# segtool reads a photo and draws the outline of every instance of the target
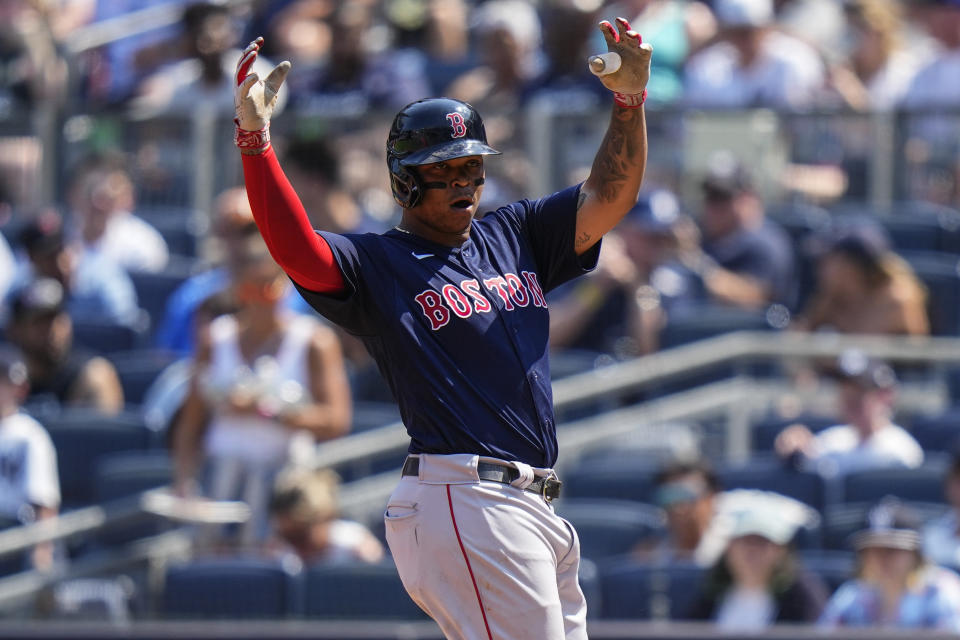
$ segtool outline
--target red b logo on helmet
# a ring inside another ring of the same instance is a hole
[[[467,131],[463,117],[459,112],[454,112],[446,114],[446,118],[450,123],[453,130],[452,138],[456,138],[463,137]]]

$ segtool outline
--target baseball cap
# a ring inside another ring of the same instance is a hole
[[[767,25],[772,23],[774,18],[773,4],[772,0],[714,0],[714,13],[720,25],[730,27],[758,27]]]
[[[20,244],[28,253],[48,255],[60,251],[64,245],[64,237],[61,217],[54,211],[45,211],[35,216],[24,226],[19,235]]]
[[[0,380],[5,380],[15,385],[25,384],[28,380],[28,375],[26,366],[19,353],[11,347],[4,346],[0,346]]]
[[[701,183],[701,187],[707,195],[713,194],[730,197],[752,189],[753,185],[750,173],[732,153],[727,151],[722,151],[714,154],[709,161],[707,171]]]
[[[739,511],[731,515],[733,520],[729,535],[730,539],[753,535],[762,537],[776,544],[785,545],[792,541],[798,530],[799,525],[794,519],[781,517],[778,513],[757,508]]]
[[[646,193],[641,193],[636,203],[627,214],[627,220],[634,225],[652,233],[667,233],[679,219],[681,214],[679,202],[676,197],[671,191],[664,189],[656,189]]]
[[[888,496],[868,511],[863,528],[851,536],[850,541],[854,549],[858,551],[866,548],[875,547],[917,551],[921,549],[922,541],[920,533],[921,523],[919,516],[911,509],[894,497]]]
[[[829,367],[826,372],[827,376],[843,381],[851,381],[866,389],[889,389],[895,387],[897,383],[897,378],[893,369],[884,362],[870,358],[863,352],[857,349],[847,349],[839,356],[833,366]]]
[[[65,307],[64,289],[59,282],[50,278],[38,278],[15,290],[11,297],[10,307],[13,318],[18,319],[32,315],[56,314],[62,311]]]

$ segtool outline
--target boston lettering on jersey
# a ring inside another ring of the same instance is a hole
[[[440,292],[433,289],[427,289],[416,295],[415,299],[434,330],[440,329],[450,321],[452,315],[462,319],[467,319],[474,313],[490,313],[492,309],[491,303],[480,291],[480,284],[476,278],[462,280],[458,285],[448,283],[443,285]],[[483,284],[487,290],[496,294],[502,301],[504,311],[512,311],[518,307],[526,307],[530,304],[540,308],[546,308],[547,304],[536,274],[530,271],[522,271],[523,280],[515,274],[511,273],[484,279]]]
[[[539,200],[516,202],[474,221],[468,241],[454,249],[394,229],[383,234],[323,234],[342,270],[346,291],[338,296],[324,295],[298,287],[307,301],[324,316],[362,338],[397,399],[413,453],[475,453],[545,467],[553,466],[557,451],[548,359],[549,319],[545,293],[596,266],[599,244],[579,258],[573,250],[578,186]]]

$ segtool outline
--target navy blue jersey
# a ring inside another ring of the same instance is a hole
[[[298,288],[307,301],[321,314],[363,339],[399,403],[401,415],[411,439],[410,452],[442,454],[469,453],[521,461],[534,466],[549,467],[556,462],[557,450],[548,359],[549,317],[544,293],[596,266],[600,243],[578,258],[574,250],[578,185],[536,201],[522,200],[473,221],[469,238],[461,247],[451,248],[396,229],[380,234],[322,234],[331,247],[345,280],[345,291],[336,297]]]

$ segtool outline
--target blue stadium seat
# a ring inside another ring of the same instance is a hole
[[[136,215],[154,227],[163,237],[172,256],[197,257],[199,240],[206,231],[206,224],[204,218],[197,216],[193,209],[171,206],[156,206],[147,208],[138,208]]]
[[[816,433],[828,427],[835,425],[840,422],[836,417],[810,414],[802,414],[793,418],[786,418],[779,416],[770,416],[753,423],[751,429],[752,451],[760,453],[773,452],[775,439],[783,429],[793,424],[803,424]]]
[[[842,550],[802,550],[798,552],[800,566],[808,571],[819,576],[824,582],[832,593],[844,582],[853,577],[855,569],[855,557],[853,552]]]
[[[96,502],[101,503],[134,495],[153,488],[169,485],[173,477],[173,466],[169,453],[165,450],[157,451],[129,451],[102,455],[96,464],[94,486]]]
[[[629,500],[649,503],[653,500],[655,467],[638,465],[635,461],[633,464],[603,464],[589,463],[563,470],[563,498],[603,498]]]
[[[353,406],[352,432],[361,432],[395,423],[401,420],[399,409],[395,403],[389,402],[367,401],[354,401]]]
[[[953,452],[960,443],[960,407],[954,407],[939,415],[914,417],[910,425],[910,433],[923,448],[925,452],[931,453],[938,452]]]
[[[118,324],[98,322],[86,322],[74,319],[73,324],[73,334],[74,344],[103,355],[119,351],[126,351],[135,349],[141,346],[145,339],[145,331],[141,328]]]
[[[863,527],[868,511],[877,502],[853,502],[829,506],[824,514],[823,545],[825,549],[847,551],[851,550],[850,541],[851,535]],[[916,501],[909,501],[908,505],[924,522],[943,514],[947,507],[942,503],[931,503]]]
[[[630,558],[613,558],[601,564],[600,578],[601,582],[602,617],[606,619],[656,619],[667,618],[676,620],[686,618],[700,596],[701,585],[706,572],[704,568],[691,564],[676,563],[659,566],[651,564],[641,564]]]
[[[163,318],[169,297],[182,283],[194,273],[197,265],[196,261],[189,259],[173,259],[164,270],[155,273],[145,272],[131,272],[130,276],[137,294],[139,305],[149,314],[151,331],[155,331],[158,324]]]
[[[758,489],[770,491],[794,498],[820,511],[824,508],[826,501],[826,489],[822,477],[816,473],[796,470],[788,467],[778,459],[771,457],[755,458],[743,465],[718,469],[718,476],[723,489]]]
[[[166,351],[155,349],[137,349],[130,351],[125,351],[108,354],[108,359],[114,364],[123,389],[125,405],[138,405],[142,404],[147,391],[153,383],[165,369],[177,359],[176,355]]]
[[[875,503],[885,496],[892,495],[906,501],[914,501],[930,503],[943,503],[943,481],[948,466],[943,458],[934,458],[926,461],[921,467],[913,469],[899,468],[870,470],[849,474],[843,478],[842,498],[844,503]]]
[[[169,454],[164,451],[125,452],[103,455],[96,464],[94,485],[95,501],[100,504],[132,496],[147,490],[168,485],[172,482],[172,464]],[[97,541],[103,545],[117,545],[126,543],[136,539],[158,534],[171,527],[168,522],[152,517],[104,530],[98,534]]]
[[[316,565],[308,568],[305,574],[303,614],[311,618],[334,619],[370,619],[421,620],[429,617],[407,596],[392,559],[379,564],[342,564]]]
[[[909,263],[928,290],[928,300],[927,309],[931,327],[931,333],[935,335],[952,336],[960,334],[960,270],[960,263],[955,255],[936,252],[915,252],[903,252],[903,256]]]
[[[0,557],[0,577],[9,575],[23,571],[25,568],[25,556],[22,552]],[[22,525],[18,520],[0,516],[0,531]]]
[[[87,505],[96,501],[96,469],[99,462],[109,454],[130,451],[144,451],[151,447],[152,435],[140,416],[128,413],[115,416],[106,416],[97,412],[82,410],[67,410],[58,415],[46,418],[44,424],[56,449],[62,500],[65,507]]]
[[[578,576],[579,585],[587,602],[587,616],[591,619],[600,617],[602,613],[602,597],[600,577],[600,571],[598,565],[590,559],[581,555]]]
[[[557,513],[572,523],[578,534],[581,545],[581,557],[597,560],[629,552],[642,540],[663,531],[665,524],[663,512],[658,508],[653,506],[625,500],[577,498],[562,498],[554,503]]]
[[[667,322],[660,335],[660,345],[662,349],[673,347],[739,330],[770,330],[771,326],[763,312],[748,311],[708,304],[695,311],[691,310],[678,317],[673,317]]]
[[[246,619],[265,619],[282,618],[297,612],[297,605],[301,597],[300,576],[288,572],[279,561],[255,558],[215,558],[195,561],[186,565],[172,566],[167,569],[161,605],[162,614],[167,618]]]

